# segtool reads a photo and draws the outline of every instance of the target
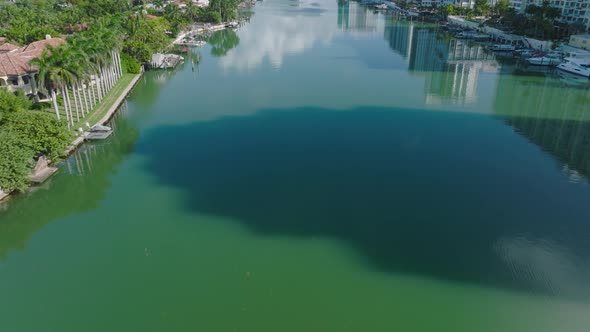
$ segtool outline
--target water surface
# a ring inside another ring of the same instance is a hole
[[[7,202],[0,210],[0,325],[7,331],[468,331],[587,331],[590,321],[590,189],[587,178],[590,174],[589,82],[505,61],[479,45],[457,41],[425,23],[401,21],[350,2],[270,0],[258,3],[251,21],[237,31],[220,32],[204,49],[193,49],[182,66],[173,71],[147,72],[114,121],[115,135],[106,141],[84,147],[61,165],[60,172],[46,184]]]

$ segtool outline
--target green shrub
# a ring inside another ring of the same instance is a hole
[[[26,110],[30,109],[32,102],[21,92],[16,94],[0,88],[0,120],[2,117],[2,115],[19,111]]]
[[[203,21],[211,23],[220,23],[222,20],[221,16],[218,12],[214,11],[207,11],[203,16]]]
[[[126,73],[137,74],[141,73],[141,67],[140,63],[136,60],[132,58],[127,54],[125,53],[121,53],[121,62],[123,69]]]
[[[21,143],[19,136],[12,131],[6,129],[0,128],[0,188],[5,192],[10,192],[16,190],[22,191],[26,189],[29,183],[28,176],[33,166],[34,151]]]
[[[70,142],[72,138],[65,123],[56,119],[52,114],[38,111],[23,111],[10,114],[5,117],[2,124],[2,128],[10,132],[18,138],[20,144],[33,151],[34,156],[47,155],[51,160],[55,160],[62,156],[67,146]]]

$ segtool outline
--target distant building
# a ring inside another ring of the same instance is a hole
[[[580,35],[574,35],[570,36],[570,38],[569,45],[575,47],[580,48],[586,50],[590,50],[590,34],[584,34]]]
[[[37,74],[37,68],[28,64],[32,59],[40,57],[43,51],[49,45],[55,47],[60,45],[66,41],[61,38],[54,38],[47,36],[46,40],[37,41],[23,47],[19,47],[15,45],[5,42],[5,40],[0,40],[0,89],[5,89],[12,92],[22,91],[29,96],[38,96],[44,100],[47,96],[43,93],[44,89],[39,89],[36,82],[38,81]]]
[[[550,2],[552,6],[561,9],[562,21],[570,24],[577,23],[581,24],[585,26],[587,30],[590,29],[590,0],[577,0],[571,1],[555,0],[551,0]]]
[[[590,30],[590,0],[549,0],[550,5],[560,10],[561,14],[561,21],[567,23],[572,24],[577,23],[583,25],[588,30]],[[509,0],[513,8],[520,12],[524,12],[527,6],[533,5],[541,6],[544,0]]]

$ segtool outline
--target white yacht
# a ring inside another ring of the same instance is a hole
[[[579,75],[590,78],[590,58],[573,58],[565,58],[563,62],[556,67],[563,71],[574,74]]]
[[[492,51],[503,52],[511,52],[516,50],[515,46],[508,44],[495,44],[497,45],[493,45],[491,48]]]
[[[560,54],[556,53],[549,53],[545,55],[540,57],[532,57],[527,59],[526,61],[531,64],[533,65],[550,66],[554,66],[560,64],[563,60],[562,56]]]

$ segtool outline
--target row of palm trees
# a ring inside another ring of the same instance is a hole
[[[57,100],[58,93],[62,96],[63,106],[68,127],[72,126],[86,115],[105,97],[107,93],[116,83],[123,73],[119,51],[121,47],[121,38],[116,35],[113,30],[101,25],[97,25],[90,30],[75,35],[69,38],[66,43],[57,47],[49,47],[44,50],[41,57],[31,60],[30,64],[38,67],[38,84],[49,91],[57,119],[61,121],[60,110]]]

